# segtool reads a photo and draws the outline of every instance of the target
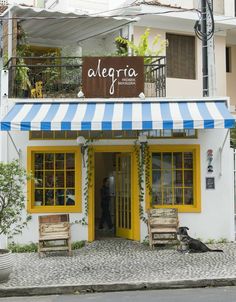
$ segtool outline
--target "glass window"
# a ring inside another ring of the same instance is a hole
[[[117,130],[109,131],[111,130],[103,131],[102,130],[96,131],[38,131],[30,131],[30,139],[35,140],[50,140],[54,139],[59,140],[75,140],[78,136],[82,136],[87,139],[91,138],[92,139],[121,139],[138,138],[139,135],[145,135],[150,138],[197,138],[197,130],[193,129],[186,129],[178,130],[172,129],[174,130],[151,130],[143,131],[131,130],[127,131]]]
[[[195,202],[194,197],[194,190],[195,186],[194,181],[194,152],[187,151],[189,152],[160,152],[152,153],[152,206],[176,206],[183,205],[181,206],[189,205],[193,206]]]
[[[31,153],[32,155],[32,168],[34,177],[32,181],[32,208],[40,210],[40,208],[46,207],[49,211],[53,212],[59,207],[78,206],[78,199],[79,185],[80,178],[77,177],[78,171],[81,167],[75,162],[81,162],[77,160],[80,153],[79,151],[74,152],[68,151],[61,151],[49,152],[51,151],[39,152],[35,151]]]

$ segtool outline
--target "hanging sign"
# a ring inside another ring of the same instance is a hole
[[[144,61],[143,57],[83,57],[82,78],[82,90],[86,98],[108,98],[131,97],[138,97],[141,92],[144,92]]]

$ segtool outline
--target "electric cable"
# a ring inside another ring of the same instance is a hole
[[[203,18],[203,17],[207,18],[207,16],[203,16],[203,15],[202,11],[199,20],[197,20],[194,26],[194,30],[196,35],[201,41],[204,40],[208,41],[209,40],[213,37],[215,30],[215,25],[213,11],[211,6],[209,2],[209,0],[206,0],[206,3],[208,7],[208,9],[210,16],[210,24],[209,31],[208,29],[206,33],[205,34],[202,30],[201,25]]]

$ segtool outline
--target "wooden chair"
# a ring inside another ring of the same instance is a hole
[[[68,251],[68,254],[71,255],[71,240],[70,229],[69,214],[63,214],[59,215],[55,215],[39,216],[39,237],[38,248],[39,256],[44,255],[42,254],[48,252],[63,251]]]
[[[150,247],[152,247],[156,244],[178,244],[177,235],[177,230],[179,222],[178,219],[178,213],[177,209],[169,208],[159,208],[157,209],[153,209],[149,210],[148,215],[148,225],[149,239],[149,243]]]

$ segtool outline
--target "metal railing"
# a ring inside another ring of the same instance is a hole
[[[77,94],[83,87],[82,79],[83,57],[42,57],[12,57],[5,66],[9,71],[9,97],[14,98],[31,98],[35,97],[52,98],[77,98]],[[166,58],[162,56],[163,57],[144,57],[144,73],[145,77],[144,92],[145,96],[149,96],[166,97]]]

